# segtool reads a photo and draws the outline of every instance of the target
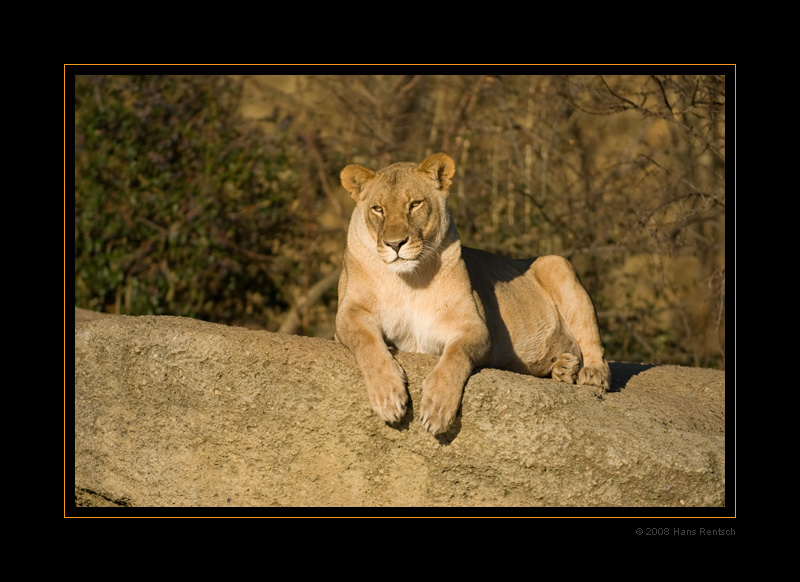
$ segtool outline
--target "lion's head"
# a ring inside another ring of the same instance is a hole
[[[370,240],[365,243],[374,245],[378,256],[396,273],[412,273],[429,258],[438,255],[439,248],[450,227],[450,217],[445,203],[455,168],[452,158],[439,152],[430,156],[421,163],[396,163],[376,171],[357,164],[348,165],[341,173],[341,183],[351,194],[361,211]]]

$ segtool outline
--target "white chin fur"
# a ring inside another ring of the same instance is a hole
[[[410,273],[416,270],[419,264],[419,260],[409,260],[398,258],[390,263],[388,263],[388,267],[395,273]]]

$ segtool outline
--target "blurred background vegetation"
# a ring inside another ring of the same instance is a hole
[[[520,76],[430,75],[272,76],[151,76],[75,76],[75,306],[121,314],[171,314],[260,329],[332,338],[336,302],[336,286],[352,201],[339,184],[338,173],[352,161],[376,168],[397,161],[419,161],[436,150],[451,154],[458,167],[449,202],[464,243],[516,258],[557,253],[572,260],[595,302],[609,359],[725,368],[725,77],[712,75]]]

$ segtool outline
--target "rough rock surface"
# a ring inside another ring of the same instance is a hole
[[[179,506],[322,507],[449,507],[502,506],[723,507],[725,503],[725,373],[719,370],[612,363],[613,389],[601,400],[588,389],[492,369],[480,369],[469,380],[456,426],[438,439],[424,431],[413,409],[400,426],[386,426],[370,410],[361,376],[350,353],[336,342],[230,327],[177,317],[104,317],[75,309],[75,505],[82,506],[175,507]],[[421,381],[436,363],[437,357],[400,353],[396,355],[408,374],[411,402],[419,402]]]

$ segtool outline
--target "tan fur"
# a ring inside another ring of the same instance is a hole
[[[515,261],[462,246],[445,201],[456,168],[451,158],[441,153],[429,156],[421,163],[396,163],[377,171],[356,164],[345,166],[340,179],[357,203],[350,222],[339,291],[339,306],[336,318],[336,338],[352,351],[363,374],[371,405],[381,419],[392,424],[406,415],[408,400],[405,373],[387,349],[387,343],[405,351],[442,355],[436,367],[424,381],[419,416],[425,428],[436,435],[449,429],[457,414],[465,384],[475,367],[490,366],[567,382],[592,385],[603,391],[609,388],[610,375],[599,336],[594,307],[569,261],[555,255]]]

